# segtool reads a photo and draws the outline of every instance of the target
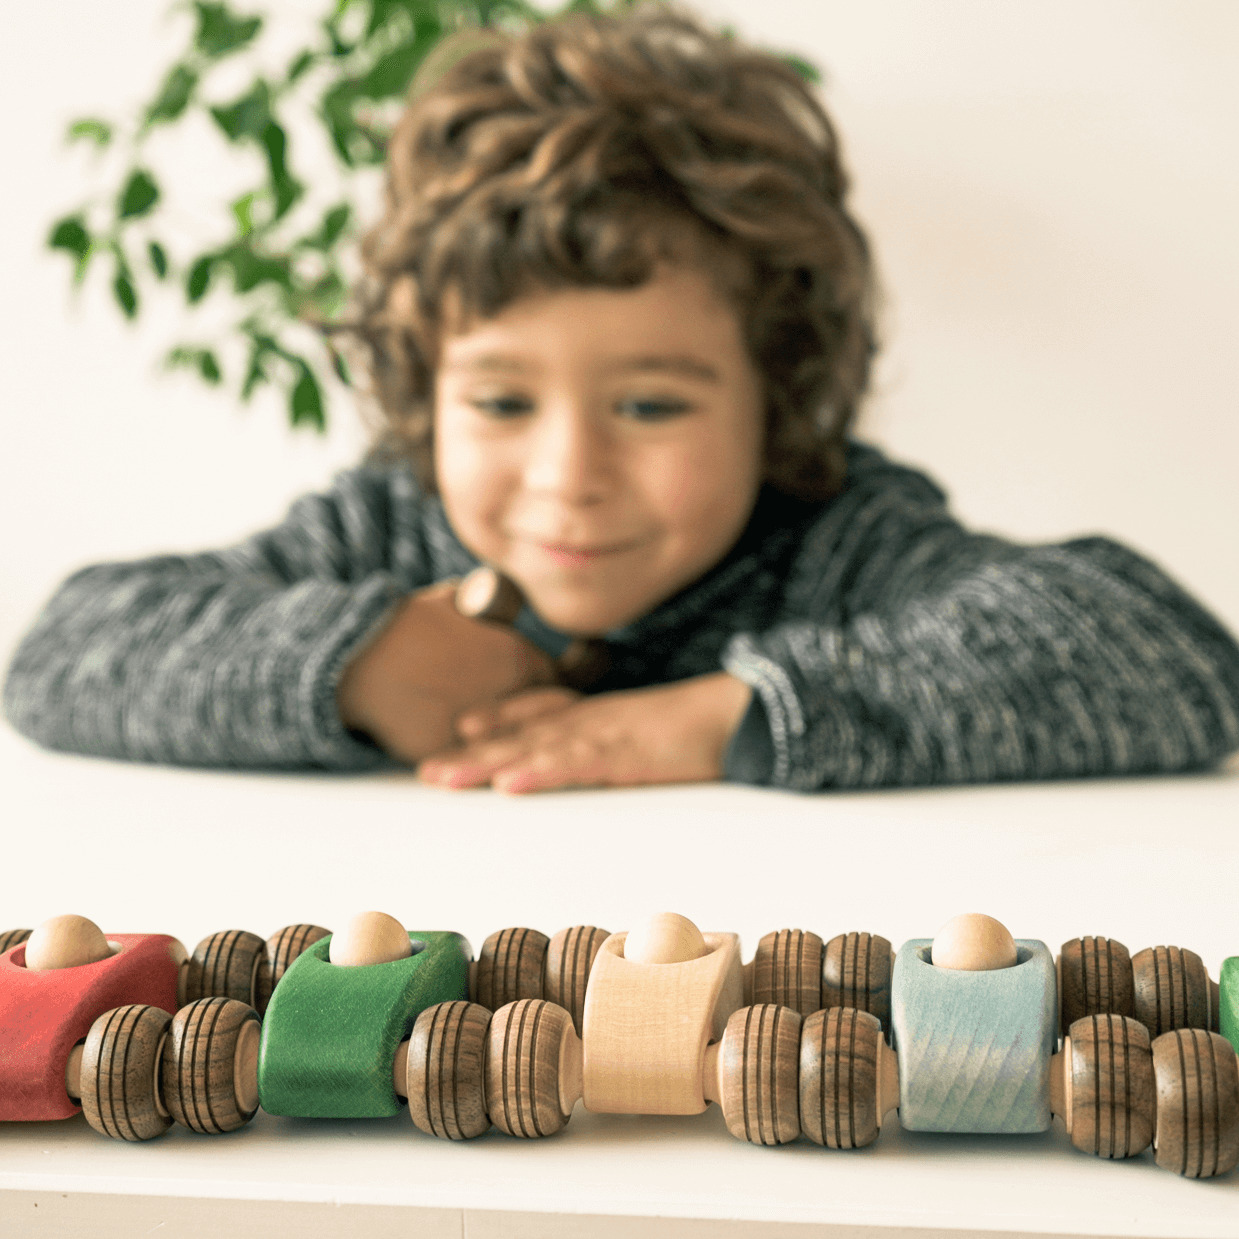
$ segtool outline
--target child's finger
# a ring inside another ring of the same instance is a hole
[[[464,740],[476,740],[499,733],[570,705],[579,698],[580,694],[559,686],[555,686],[516,694],[493,705],[475,708],[462,713],[456,721],[457,734]]]

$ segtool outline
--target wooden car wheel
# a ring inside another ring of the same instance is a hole
[[[799,1066],[799,1098],[802,1131],[813,1142],[832,1148],[858,1148],[874,1143],[879,1132],[878,1059],[883,1037],[881,1024],[875,1015],[852,1008],[835,1007],[819,1011],[805,1019],[801,1032]]]
[[[1103,937],[1086,936],[1065,942],[1060,949],[1058,965],[1061,1000],[1061,1028],[1066,1031],[1077,1019],[1100,1014],[1114,1014],[1136,1018],[1132,962],[1128,950],[1122,943]]]
[[[492,1122],[507,1134],[527,1138],[549,1136],[561,1130],[571,1116],[562,1103],[560,1066],[566,1039],[575,1037],[569,1013],[563,1008],[544,1000],[522,999],[503,1006],[491,1018],[485,1062],[485,1085],[486,1107]]]
[[[796,929],[786,929],[765,934],[758,943],[752,965],[752,1001],[754,1005],[770,1003],[790,1008],[805,1016],[822,1008],[822,989],[824,944],[817,934]]]
[[[1079,1150],[1101,1157],[1114,1159],[1134,1156],[1149,1146],[1153,1137],[1155,1098],[1153,1060],[1147,1028],[1135,1019],[1117,1014],[1093,1014],[1076,1020],[1069,1026],[1071,1087],[1071,1143]]]
[[[1174,946],[1158,946],[1140,951],[1132,959],[1135,1017],[1149,1029],[1151,1039],[1176,1029],[1195,1028],[1217,1030],[1217,1009],[1211,998],[1210,980],[1202,960],[1195,952]]]
[[[217,932],[198,943],[187,965],[182,1006],[209,997],[231,998],[253,1008],[259,990],[266,984],[260,977],[267,968],[266,943],[254,933],[234,929]]]
[[[330,931],[316,925],[300,923],[284,927],[268,938],[264,945],[265,965],[259,964],[254,983],[254,1007],[260,1015],[264,1013],[274,989],[289,967],[300,954],[312,944],[329,935]]]
[[[0,931],[0,953],[3,953],[27,940],[33,931],[32,929],[14,929],[7,931]]]
[[[891,986],[893,955],[890,942],[882,936],[861,932],[852,932],[834,937],[826,944],[823,962],[822,1003],[823,1008],[848,1007],[873,1014],[878,1020],[884,1032],[889,1034]]]
[[[234,999],[212,997],[200,999],[179,1010],[172,1020],[161,1060],[161,1082],[165,1107],[178,1123],[205,1134],[219,1134],[244,1127],[257,1110],[257,1056],[260,1024],[256,1011]]]
[[[793,1141],[800,1133],[798,1085],[801,1015],[791,1008],[770,1003],[745,1007],[730,1015],[720,1047],[720,1103],[728,1129],[733,1136],[755,1144],[772,1145]]]
[[[138,1141],[151,1139],[164,1133],[173,1121],[161,1102],[159,1081],[161,1054],[172,1016],[158,1007],[133,1003],[107,1012],[95,1019],[84,1043],[81,1065],[80,1101],[85,1119],[94,1129],[117,1140]]]
[[[526,928],[509,928],[491,934],[482,945],[476,968],[475,1001],[493,1011],[511,1002],[522,999],[539,999],[543,997],[543,973],[549,942],[545,934]]]
[[[410,1114],[415,1125],[429,1135],[456,1140],[473,1138],[485,1133],[491,1125],[486,1106],[484,1067],[491,1012],[480,1004],[456,1001],[435,1004],[422,1011],[414,1024],[408,1049],[407,1092]]]
[[[1239,1163],[1239,1066],[1233,1046],[1219,1034],[1200,1029],[1176,1029],[1152,1041],[1152,1055],[1157,1094],[1154,1145],[1157,1164],[1191,1179],[1225,1174]]]
[[[602,943],[610,936],[608,931],[591,926],[575,926],[558,932],[549,942],[544,965],[543,998],[568,1010],[578,1035],[582,1035],[584,1004],[590,971]]]

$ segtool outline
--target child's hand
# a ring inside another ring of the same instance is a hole
[[[390,754],[412,763],[453,743],[454,721],[461,712],[533,686],[554,683],[555,675],[550,659],[510,627],[472,619],[459,614],[455,605],[456,582],[445,582],[411,595],[397,610],[379,636],[346,666],[336,695],[343,724],[366,733]]]
[[[576,786],[614,786],[715,780],[721,777],[723,754],[751,699],[751,688],[725,672],[656,687],[583,697],[557,686],[520,693],[494,705],[463,714],[456,727],[466,744],[462,749],[440,753],[423,762],[419,773],[423,781],[452,789],[490,785],[501,791],[517,793]]]

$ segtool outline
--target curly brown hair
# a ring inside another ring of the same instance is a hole
[[[636,287],[648,280],[659,262],[703,264],[737,309],[752,359],[765,380],[767,419],[765,480],[784,492],[815,500],[835,493],[843,481],[843,442],[866,386],[874,347],[874,281],[867,241],[845,205],[846,183],[833,127],[814,94],[787,61],[711,32],[682,10],[651,3],[618,17],[573,15],[535,25],[525,32],[475,31],[447,40],[420,74],[389,147],[386,213],[362,244],[365,271],[359,327],[384,425],[379,446],[410,458],[424,486],[433,491],[433,384],[439,337],[458,317],[484,320],[529,290],[576,286]]]

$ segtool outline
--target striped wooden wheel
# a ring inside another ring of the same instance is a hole
[[[173,1122],[161,1099],[159,1083],[161,1054],[173,1016],[151,1005],[131,1004],[106,1012],[94,1021],[85,1040],[81,1063],[80,1101],[85,1118],[94,1129],[117,1140],[141,1141],[160,1136]]]
[[[878,1019],[884,1032],[889,1034],[890,1022],[891,979],[893,955],[890,942],[882,936],[861,932],[852,932],[834,937],[826,944],[823,963],[822,1007],[848,1007],[871,1013]]]
[[[205,1134],[219,1134],[241,1128],[252,1118],[257,1109],[257,1054],[259,1038],[259,1018],[252,1008],[236,1000],[219,997],[202,998],[180,1009],[172,1020],[161,1061],[161,1080],[164,1104],[175,1121]]]
[[[805,1019],[801,1032],[799,1082],[801,1126],[806,1137],[818,1144],[842,1149],[864,1147],[874,1142],[879,1132],[878,1061],[883,1032],[877,1016],[851,1008],[835,1007],[819,1011]]]
[[[208,997],[231,998],[253,1008],[259,990],[268,983],[262,980],[262,973],[267,970],[266,943],[254,933],[235,929],[217,932],[199,942],[187,964],[184,993],[181,1003],[186,1004]]]
[[[1153,1137],[1155,1102],[1153,1061],[1148,1030],[1135,1019],[1117,1014],[1093,1014],[1074,1021],[1069,1027],[1071,1087],[1071,1141],[1077,1149],[1101,1157],[1115,1159],[1133,1156],[1147,1148]]]
[[[528,1138],[549,1136],[561,1130],[570,1118],[561,1101],[560,1076],[561,1053],[566,1039],[575,1036],[567,1010],[544,1000],[523,999],[505,1005],[495,1012],[490,1024],[485,1062],[485,1103],[493,1124],[509,1135]]]
[[[1234,1047],[1221,1035],[1202,1029],[1176,1029],[1154,1039],[1151,1046],[1157,1096],[1154,1144],[1157,1164],[1191,1179],[1227,1174],[1239,1161],[1239,1068]]]
[[[0,931],[0,954],[26,941],[34,930],[30,929],[14,929],[6,931]]]
[[[1136,1018],[1132,961],[1127,948],[1120,942],[1103,937],[1086,936],[1063,943],[1058,960],[1061,1001],[1061,1028],[1066,1031],[1078,1019],[1099,1014],[1114,1014]]]
[[[1140,951],[1132,959],[1135,1017],[1145,1024],[1153,1039],[1174,1029],[1195,1028],[1217,1031],[1218,1012],[1211,996],[1211,983],[1202,960],[1195,952],[1175,946],[1157,946]]]
[[[421,1012],[413,1027],[408,1050],[407,1091],[410,1114],[416,1127],[430,1135],[459,1141],[484,1134],[491,1125],[486,1106],[484,1066],[491,1011],[478,1004],[454,1001],[435,1004]]]
[[[274,989],[289,967],[304,950],[330,933],[327,929],[311,924],[300,923],[284,927],[268,938],[264,946],[265,966],[259,965],[256,973],[254,1001],[253,1005],[260,1015],[264,1013]]]
[[[508,928],[491,934],[482,945],[476,968],[475,1001],[493,1011],[511,1002],[521,999],[539,999],[543,997],[543,974],[549,939],[539,931],[526,928]]]
[[[730,1015],[720,1047],[721,1108],[731,1135],[755,1144],[772,1145],[793,1141],[800,1133],[798,1086],[798,1065],[802,1019],[798,1012],[789,1007],[769,1003],[745,1007]]]
[[[610,936],[608,931],[591,926],[575,926],[559,932],[550,940],[545,958],[543,996],[547,1000],[565,1008],[572,1017],[574,1027],[578,1035],[582,1035],[584,1004],[590,970],[602,943]]]
[[[822,1008],[823,955],[824,947],[822,939],[817,934],[796,929],[786,929],[769,933],[761,938],[755,952],[752,967],[752,1001],[754,1005],[770,1003],[790,1008],[805,1016]]]

